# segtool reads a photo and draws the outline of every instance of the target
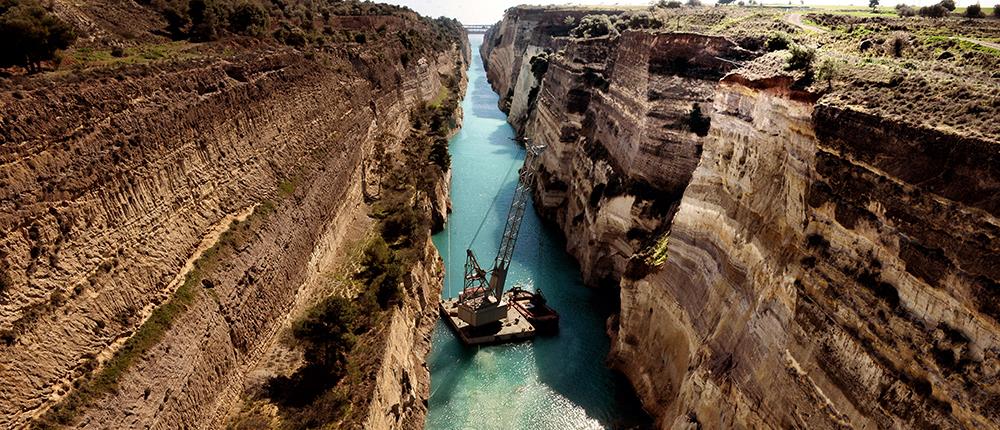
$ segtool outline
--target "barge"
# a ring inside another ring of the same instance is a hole
[[[558,332],[558,313],[548,306],[540,293],[535,293],[516,287],[506,293],[500,305],[496,307],[504,316],[490,323],[474,326],[465,321],[461,316],[461,298],[448,299],[441,302],[439,307],[441,316],[458,337],[464,345],[492,345],[529,340],[538,335],[554,334]]]
[[[507,293],[509,305],[514,308],[534,326],[539,333],[544,334],[554,334],[558,332],[559,315],[555,310],[548,306],[546,300],[540,290],[533,293],[518,287],[514,287]]]

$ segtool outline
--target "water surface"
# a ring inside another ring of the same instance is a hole
[[[429,363],[431,374],[431,392],[427,429],[555,429],[559,430],[646,427],[649,422],[624,378],[604,367],[609,344],[604,325],[614,300],[582,285],[578,264],[564,251],[564,244],[558,232],[542,224],[530,205],[525,214],[508,277],[508,287],[519,283],[540,288],[561,317],[559,336],[539,338],[531,342],[485,347],[463,347],[442,321],[435,327]],[[487,82],[479,52],[482,35],[470,35],[474,53],[469,73],[469,86],[462,106],[465,114],[463,129],[450,141],[453,175],[451,194],[453,209],[445,230],[432,238],[445,261],[447,275],[443,295],[454,298],[462,288],[465,251],[471,245],[481,264],[488,270],[495,256],[524,152],[512,139],[514,133],[497,107],[498,98]]]

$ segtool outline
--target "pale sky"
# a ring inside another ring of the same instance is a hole
[[[521,4],[575,4],[598,5],[650,5],[650,0],[577,0],[573,1],[505,0],[375,0],[387,3],[407,6],[424,15],[433,17],[444,16],[455,18],[465,24],[491,24],[500,20],[505,9]],[[806,0],[806,5],[850,5],[867,6],[869,0]],[[902,0],[907,4],[923,6],[935,3],[940,0]],[[787,4],[787,0],[762,0],[762,3]],[[961,6],[977,2],[978,0],[959,0],[955,2]],[[882,6],[895,6],[896,0],[881,0]],[[982,0],[983,7],[993,4],[993,0]],[[715,0],[701,0],[706,3],[713,3]],[[799,0],[793,0],[793,4],[799,4]]]
[[[407,6],[423,15],[434,17],[443,16],[455,18],[465,24],[493,24],[502,18],[504,10],[510,7],[522,4],[575,4],[598,5],[630,4],[649,5],[649,0],[620,0],[616,1],[596,0],[554,1],[508,0],[375,0],[387,3]]]

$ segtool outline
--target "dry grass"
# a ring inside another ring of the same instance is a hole
[[[1000,50],[972,41],[1000,42],[1000,20],[993,18],[971,20],[954,16],[941,19],[915,17],[901,18],[888,8],[880,8],[876,14],[863,7],[731,7],[656,9],[654,13],[665,23],[664,29],[674,31],[689,31],[727,36],[749,50],[763,50],[768,37],[785,32],[794,43],[818,49],[814,68],[825,62],[836,64],[834,73],[804,83],[807,88],[824,95],[820,102],[868,112],[899,121],[993,141],[1000,137],[1000,121],[996,121],[995,113],[1000,106]],[[788,73],[778,67],[774,56],[765,55],[746,65],[739,71],[759,78],[771,73]],[[803,24],[819,27],[823,32],[807,32],[789,22],[791,13],[801,14]]]

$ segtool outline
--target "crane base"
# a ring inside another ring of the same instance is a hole
[[[442,317],[465,345],[488,345],[522,341],[534,338],[537,333],[536,327],[529,322],[518,310],[511,306],[507,306],[507,317],[493,323],[477,327],[471,326],[458,317],[458,299],[449,299],[441,302],[439,307]]]

